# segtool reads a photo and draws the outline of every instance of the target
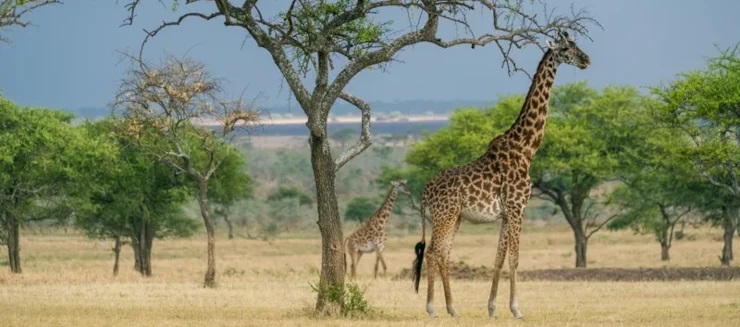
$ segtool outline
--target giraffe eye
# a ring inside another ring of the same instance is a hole
[[[567,47],[562,48],[563,51],[567,51],[571,48]]]

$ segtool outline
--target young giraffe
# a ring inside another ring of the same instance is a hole
[[[522,318],[518,306],[516,289],[519,243],[523,213],[531,193],[531,180],[529,174],[530,163],[543,137],[550,97],[550,93],[558,66],[563,63],[586,69],[590,64],[590,58],[563,32],[557,41],[546,40],[549,48],[540,62],[521,111],[513,125],[502,135],[497,136],[491,141],[485,154],[470,163],[441,171],[425,186],[421,199],[422,239],[415,247],[414,278],[416,293],[418,291],[425,246],[425,207],[430,208],[432,231],[429,249],[426,254],[428,279],[427,312],[432,317],[438,316],[433,304],[435,274],[439,273],[444,289],[447,311],[452,317],[456,316],[449,284],[448,263],[453,241],[462,219],[477,223],[489,223],[501,218],[502,224],[496,257],[491,290],[488,305],[489,317],[493,318],[495,314],[495,303],[500,273],[508,249],[510,273],[510,309],[515,318]]]
[[[406,185],[406,180],[391,181],[393,187],[389,192],[383,204],[371,217],[366,225],[362,227],[350,235],[345,239],[345,271],[346,269],[346,253],[350,253],[351,263],[351,277],[355,279],[356,273],[356,267],[363,253],[367,253],[376,252],[376,260],[374,272],[374,278],[377,278],[379,263],[382,263],[384,275],[388,269],[382,255],[382,253],[387,236],[385,232],[385,226],[391,214],[393,206],[395,202],[398,191],[410,195]]]

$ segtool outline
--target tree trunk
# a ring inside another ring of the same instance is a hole
[[[117,276],[119,271],[119,262],[121,247],[122,245],[120,236],[116,236],[113,250],[114,254],[113,276]]]
[[[199,191],[198,202],[207,235],[207,269],[204,278],[204,287],[212,288],[216,287],[216,283],[215,278],[216,274],[215,265],[215,236],[213,223],[210,217],[210,212],[208,198],[208,179],[203,179],[199,181]]]
[[[143,266],[144,275],[148,277],[152,275],[151,254],[153,245],[154,233],[154,229],[152,225],[149,221],[145,221],[144,228],[144,237],[143,258],[146,264]]]
[[[140,272],[141,270],[141,259],[140,248],[138,244],[138,237],[132,237],[132,241],[131,243],[133,251],[134,251],[135,267],[134,266],[135,271]]]
[[[232,240],[234,236],[233,231],[233,225],[231,221],[229,220],[228,215],[228,211],[226,211],[223,215],[224,221],[226,222],[228,229],[228,239]]]
[[[724,234],[723,236],[724,244],[721,257],[720,256],[721,266],[729,266],[731,261],[733,260],[733,239],[735,232],[736,226],[734,222],[735,217],[733,217],[731,213],[727,211],[727,213],[723,219],[723,224]]]
[[[669,261],[670,259],[669,255],[670,243],[671,235],[669,235],[669,228],[671,234],[672,234],[672,225],[670,225],[670,221],[664,214],[663,218],[664,224],[659,228],[661,228],[659,236],[659,242],[661,246],[661,261]]]
[[[661,241],[661,261],[669,261],[670,259],[669,251],[670,247],[665,241]]]
[[[9,264],[11,272],[19,274],[22,272],[20,258],[19,230],[20,225],[17,219],[14,215],[10,214],[6,214],[7,228],[8,233],[7,238],[7,243]]]
[[[143,218],[137,218],[132,221],[134,232],[132,239],[132,246],[134,250],[135,260],[135,270],[139,272],[143,276],[148,277],[152,275],[151,262],[151,252],[154,236],[154,229],[150,222]]]
[[[588,238],[583,227],[583,222],[581,212],[584,196],[571,196],[570,203],[562,193],[558,193],[557,198],[552,199],[555,204],[559,206],[566,220],[574,233],[576,261],[576,268],[585,268],[587,264],[587,246]]]
[[[576,264],[576,268],[587,268],[587,263],[586,259],[587,257],[587,246],[588,240],[581,228],[574,231],[575,239]]]
[[[343,289],[345,272],[344,265],[344,258],[343,235],[335,191],[335,164],[331,155],[329,143],[325,136],[319,136],[312,133],[310,138],[311,156],[312,164],[316,186],[318,217],[318,223],[322,239],[322,261],[318,293],[316,305],[316,311],[321,314],[338,315],[341,311],[343,297],[331,299],[329,294],[336,294],[337,288]],[[323,135],[326,135],[326,125],[323,124]]]

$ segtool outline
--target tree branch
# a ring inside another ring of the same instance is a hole
[[[586,239],[590,239],[591,236],[598,231],[604,226],[612,220],[619,216],[618,214],[615,214],[606,219],[594,229],[586,235]]]
[[[346,92],[342,92],[339,97],[361,110],[362,116],[361,125],[361,131],[358,142],[335,159],[335,171],[337,171],[343,167],[346,163],[361,153],[371,145],[371,129],[370,125],[371,117],[371,107],[364,101]]]
[[[17,26],[22,27],[26,27],[32,24],[31,22],[23,19],[26,14],[41,7],[53,4],[62,4],[61,0],[28,0],[24,1],[12,0],[0,0],[0,31],[4,27]],[[10,42],[10,41],[0,35],[0,42]]]

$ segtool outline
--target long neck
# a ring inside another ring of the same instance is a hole
[[[378,224],[382,225],[386,223],[389,217],[396,199],[397,193],[396,187],[392,187],[387,196],[383,204],[375,213],[370,220],[368,224]]]
[[[510,128],[505,132],[504,137],[516,144],[531,158],[536,151],[544,135],[544,131],[546,122],[551,90],[558,65],[551,50],[547,50],[539,64],[526,97],[522,108],[516,120]]]

